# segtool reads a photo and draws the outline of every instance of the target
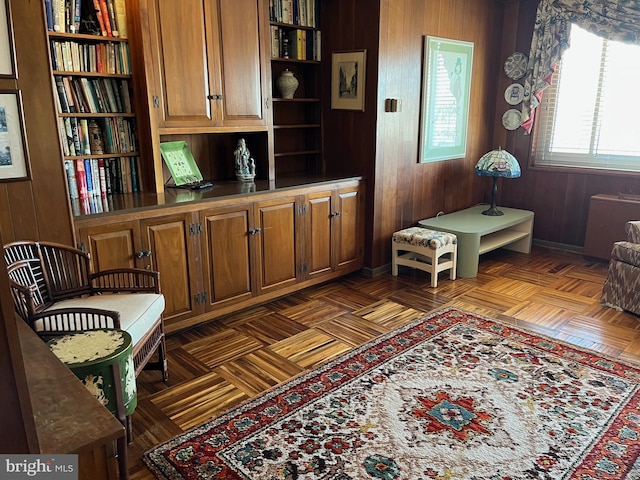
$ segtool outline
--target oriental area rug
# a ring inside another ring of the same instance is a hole
[[[456,480],[577,479],[583,480],[640,479],[640,368],[471,313],[451,308],[438,311],[345,354],[147,452],[143,460],[159,479],[341,480],[356,479]]]

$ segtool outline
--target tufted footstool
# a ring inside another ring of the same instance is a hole
[[[392,275],[397,277],[399,264],[422,270],[431,274],[431,287],[437,287],[438,273],[450,269],[450,280],[455,280],[456,276],[457,248],[457,238],[455,234],[431,230],[421,227],[410,227],[394,233],[392,239]]]

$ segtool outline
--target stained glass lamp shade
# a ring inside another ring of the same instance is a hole
[[[504,214],[496,206],[497,184],[498,177],[513,178],[520,177],[521,173],[520,165],[514,156],[505,150],[501,150],[500,146],[497,150],[493,150],[483,155],[477,163],[474,170],[477,175],[482,176],[489,176],[493,177],[493,184],[491,206],[490,208],[481,213],[489,216],[499,216]]]

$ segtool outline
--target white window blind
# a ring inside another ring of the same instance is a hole
[[[640,95],[637,90],[640,83],[640,46],[605,40],[574,25],[571,32],[570,48],[566,51],[549,87],[543,93],[542,102],[536,113],[537,123],[533,146],[534,166],[555,166],[640,172]]]

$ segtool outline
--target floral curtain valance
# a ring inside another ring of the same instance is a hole
[[[640,44],[640,0],[541,0],[538,6],[531,45],[528,68],[524,81],[525,95],[522,106],[521,126],[529,133],[533,124],[534,109],[538,106],[543,90],[549,86],[552,74],[563,53],[569,46],[568,42],[572,22],[588,31],[611,40]]]

